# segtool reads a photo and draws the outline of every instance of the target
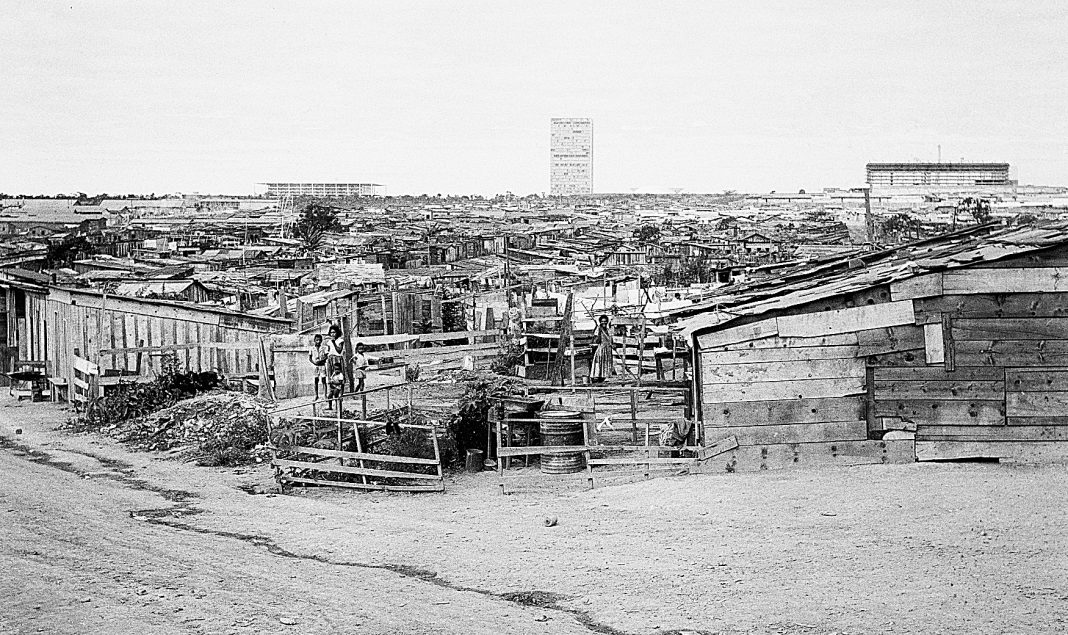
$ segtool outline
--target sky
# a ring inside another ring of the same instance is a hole
[[[389,194],[530,194],[549,190],[549,120],[553,117],[592,117],[594,124],[594,191],[789,191],[861,185],[867,161],[936,161],[976,161],[1009,161],[1021,183],[1068,185],[1068,2],[829,1],[555,2],[468,1],[298,2],[3,0],[0,4],[0,191],[11,193],[187,192],[250,193],[263,181],[372,182],[386,184]]]

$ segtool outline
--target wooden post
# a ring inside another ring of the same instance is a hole
[[[390,335],[388,323],[389,322],[387,309],[385,292],[383,291],[380,295],[382,316],[383,328],[383,335]]]
[[[568,345],[570,350],[570,376],[572,391],[573,393],[576,382],[576,363],[575,359],[576,355],[573,330],[569,335]]]
[[[437,428],[435,425],[431,425],[431,432],[434,451],[435,454],[437,475],[443,491],[444,490],[443,467],[441,463],[441,459],[437,434]]]
[[[567,347],[572,338],[572,325],[573,293],[569,293],[566,300],[564,312],[561,321],[561,329],[559,338],[557,340],[557,352],[550,375],[550,381],[552,386],[563,386],[563,377],[566,359]]]
[[[630,409],[632,429],[632,442],[637,442],[637,425],[636,421],[637,403],[637,388],[630,388]]]
[[[341,399],[338,399],[337,404],[337,409],[335,414],[336,422],[337,448],[338,452],[343,450],[343,427],[341,419],[342,416]],[[340,465],[344,465],[344,459],[339,457],[338,460]],[[358,432],[357,434],[357,440],[358,438]]]
[[[343,338],[343,349],[342,353],[343,365],[343,371],[345,378],[345,382],[351,392],[355,390],[355,385],[351,362],[351,358],[353,354],[353,349],[351,339],[351,330],[350,317],[346,314],[341,317],[341,326]]]
[[[362,442],[360,438],[359,422],[353,422],[353,430],[357,452],[363,453]],[[365,468],[364,460],[362,458],[358,460],[360,468]],[[361,475],[361,479],[364,484],[367,484],[367,475]],[[340,399],[339,401],[338,413],[340,413],[342,409],[340,406]]]
[[[583,441],[585,448],[584,454],[586,462],[586,466],[588,489],[594,489],[594,480],[591,461],[590,438],[590,433],[589,429],[591,421],[583,421]]]
[[[497,418],[496,425],[497,449],[498,447],[497,458],[497,468],[499,483],[499,490],[502,495],[505,493],[505,487],[503,471],[506,458],[501,456],[499,450],[503,447],[503,438],[502,429],[504,417],[502,416]]]

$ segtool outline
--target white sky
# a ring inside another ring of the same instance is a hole
[[[1068,184],[1068,2],[829,2],[619,2],[198,2],[186,0],[155,2],[0,1],[0,192],[251,192],[254,183],[268,180],[369,181],[387,184],[390,193],[527,193],[548,191],[549,118],[556,116],[592,117],[595,129],[595,190],[604,193],[684,187],[688,192],[784,190],[860,184],[866,161],[935,160],[940,142],[943,160],[1005,160],[1018,167],[1021,183]]]

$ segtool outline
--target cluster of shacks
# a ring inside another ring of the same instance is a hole
[[[807,463],[880,462],[976,458],[1039,459],[1068,456],[1068,245],[1067,222],[1012,228],[977,227],[887,251],[857,254],[786,272],[777,280],[742,286],[713,300],[708,309],[676,325],[693,349],[695,410],[709,443],[733,437],[740,447],[718,458],[709,469],[757,469]]]

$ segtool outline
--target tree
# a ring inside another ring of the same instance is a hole
[[[306,204],[294,226],[294,234],[303,244],[306,251],[311,252],[317,250],[321,244],[323,237],[326,233],[340,231],[341,225],[336,212],[333,208],[315,202]]]
[[[656,225],[647,224],[637,228],[633,232],[633,237],[639,242],[658,242],[660,235],[660,230]]]
[[[47,268],[52,268],[68,266],[75,260],[93,255],[94,251],[93,247],[84,236],[72,236],[59,243],[49,245],[46,252],[45,263]]]
[[[959,202],[957,206],[957,213],[968,213],[978,224],[984,224],[991,221],[990,201],[976,197],[966,197]]]

